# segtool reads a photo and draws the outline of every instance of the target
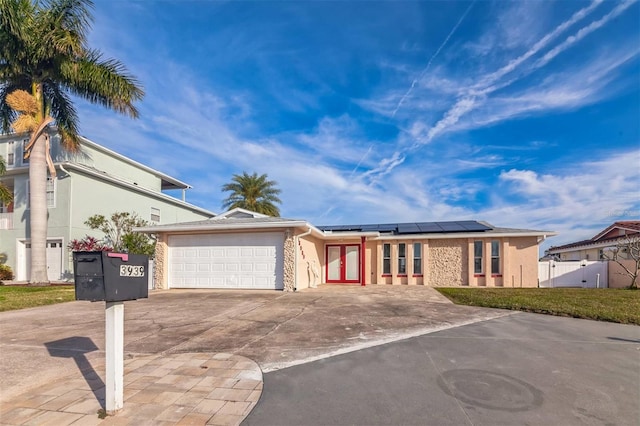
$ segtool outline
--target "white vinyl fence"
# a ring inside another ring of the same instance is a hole
[[[560,262],[551,260],[549,261],[539,262],[538,273],[540,287],[550,288],[565,287],[602,288],[608,287],[608,262],[594,261],[568,261]]]

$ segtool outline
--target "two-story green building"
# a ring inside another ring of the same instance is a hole
[[[188,184],[137,162],[82,137],[80,153],[71,154],[61,149],[59,135],[52,129],[51,148],[57,178],[49,180],[47,191],[48,214],[47,264],[49,280],[57,280],[72,277],[72,256],[67,247],[69,241],[91,235],[102,238],[101,232],[89,229],[84,223],[90,216],[97,214],[108,216],[115,212],[135,212],[142,218],[156,225],[213,218],[214,213],[186,202],[185,197]],[[28,280],[30,271],[29,191],[28,160],[23,159],[23,150],[28,140],[28,135],[9,134],[0,136],[0,154],[5,160],[7,167],[5,175],[0,178],[3,184],[13,191],[14,201],[7,205],[0,204],[0,254],[6,255],[6,264],[12,268],[17,280]]]

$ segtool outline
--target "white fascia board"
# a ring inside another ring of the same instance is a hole
[[[482,233],[449,233],[445,234],[441,233],[419,234],[384,235],[379,236],[376,240],[388,240],[411,239],[458,239],[481,238],[491,237],[495,238],[514,237],[542,237],[544,238],[556,235],[556,233],[552,232],[486,232]]]
[[[165,194],[161,192],[151,190],[128,182],[112,176],[106,173],[95,170],[84,166],[69,162],[62,163],[56,163],[56,165],[61,165],[66,169],[73,169],[78,171],[98,178],[102,180],[117,184],[132,190],[133,191],[145,194],[171,203],[183,207],[191,209],[212,217],[215,216],[215,213]]]
[[[101,151],[118,159],[135,166],[159,177],[171,183],[184,189],[190,189],[192,186],[168,175],[145,165],[125,156],[107,148],[92,141],[83,136],[80,136],[82,143],[87,145],[97,150]]]
[[[213,224],[175,225],[153,226],[134,228],[133,230],[137,232],[148,233],[174,233],[183,232],[206,231],[220,231],[241,230],[276,229],[284,229],[311,226],[305,221],[278,222],[260,223],[226,223],[225,226],[220,226],[220,222],[213,221]]]
[[[374,239],[379,239],[380,233],[376,231],[368,232],[342,232],[334,233],[331,231],[321,231],[322,235],[325,240],[332,240],[353,239],[363,237],[374,237]]]

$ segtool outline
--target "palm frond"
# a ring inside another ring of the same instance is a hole
[[[6,97],[6,101],[12,109],[21,113],[31,115],[35,115],[38,111],[38,106],[36,101],[34,97],[29,93],[22,89],[18,89],[10,93]]]
[[[11,129],[13,121],[17,118],[17,112],[12,109],[6,101],[6,97],[11,93],[19,87],[14,86],[16,85],[9,84],[7,85],[0,86],[0,119],[1,129],[2,133],[9,133]]]
[[[232,192],[223,202],[222,207],[226,209],[242,208],[271,216],[279,216],[279,210],[275,203],[281,203],[281,200],[276,196],[282,191],[275,187],[278,182],[269,180],[266,174],[260,175],[254,173],[250,175],[244,172],[240,175],[236,174],[232,175],[232,182],[222,185],[223,192]]]
[[[101,105],[120,113],[127,114],[136,119],[139,114],[133,103],[143,98],[144,92],[139,81],[130,75],[122,63],[112,59],[104,60],[97,51],[89,51],[86,56],[75,61],[61,64],[61,74],[67,82],[67,87],[75,94],[93,103]]]
[[[78,124],[78,116],[69,96],[54,82],[46,80],[43,84],[43,93],[49,104],[50,109],[49,114],[53,117],[62,133],[67,134],[72,140],[77,142]]]

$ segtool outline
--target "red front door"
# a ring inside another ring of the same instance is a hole
[[[360,283],[360,245],[326,245],[326,283]]]

